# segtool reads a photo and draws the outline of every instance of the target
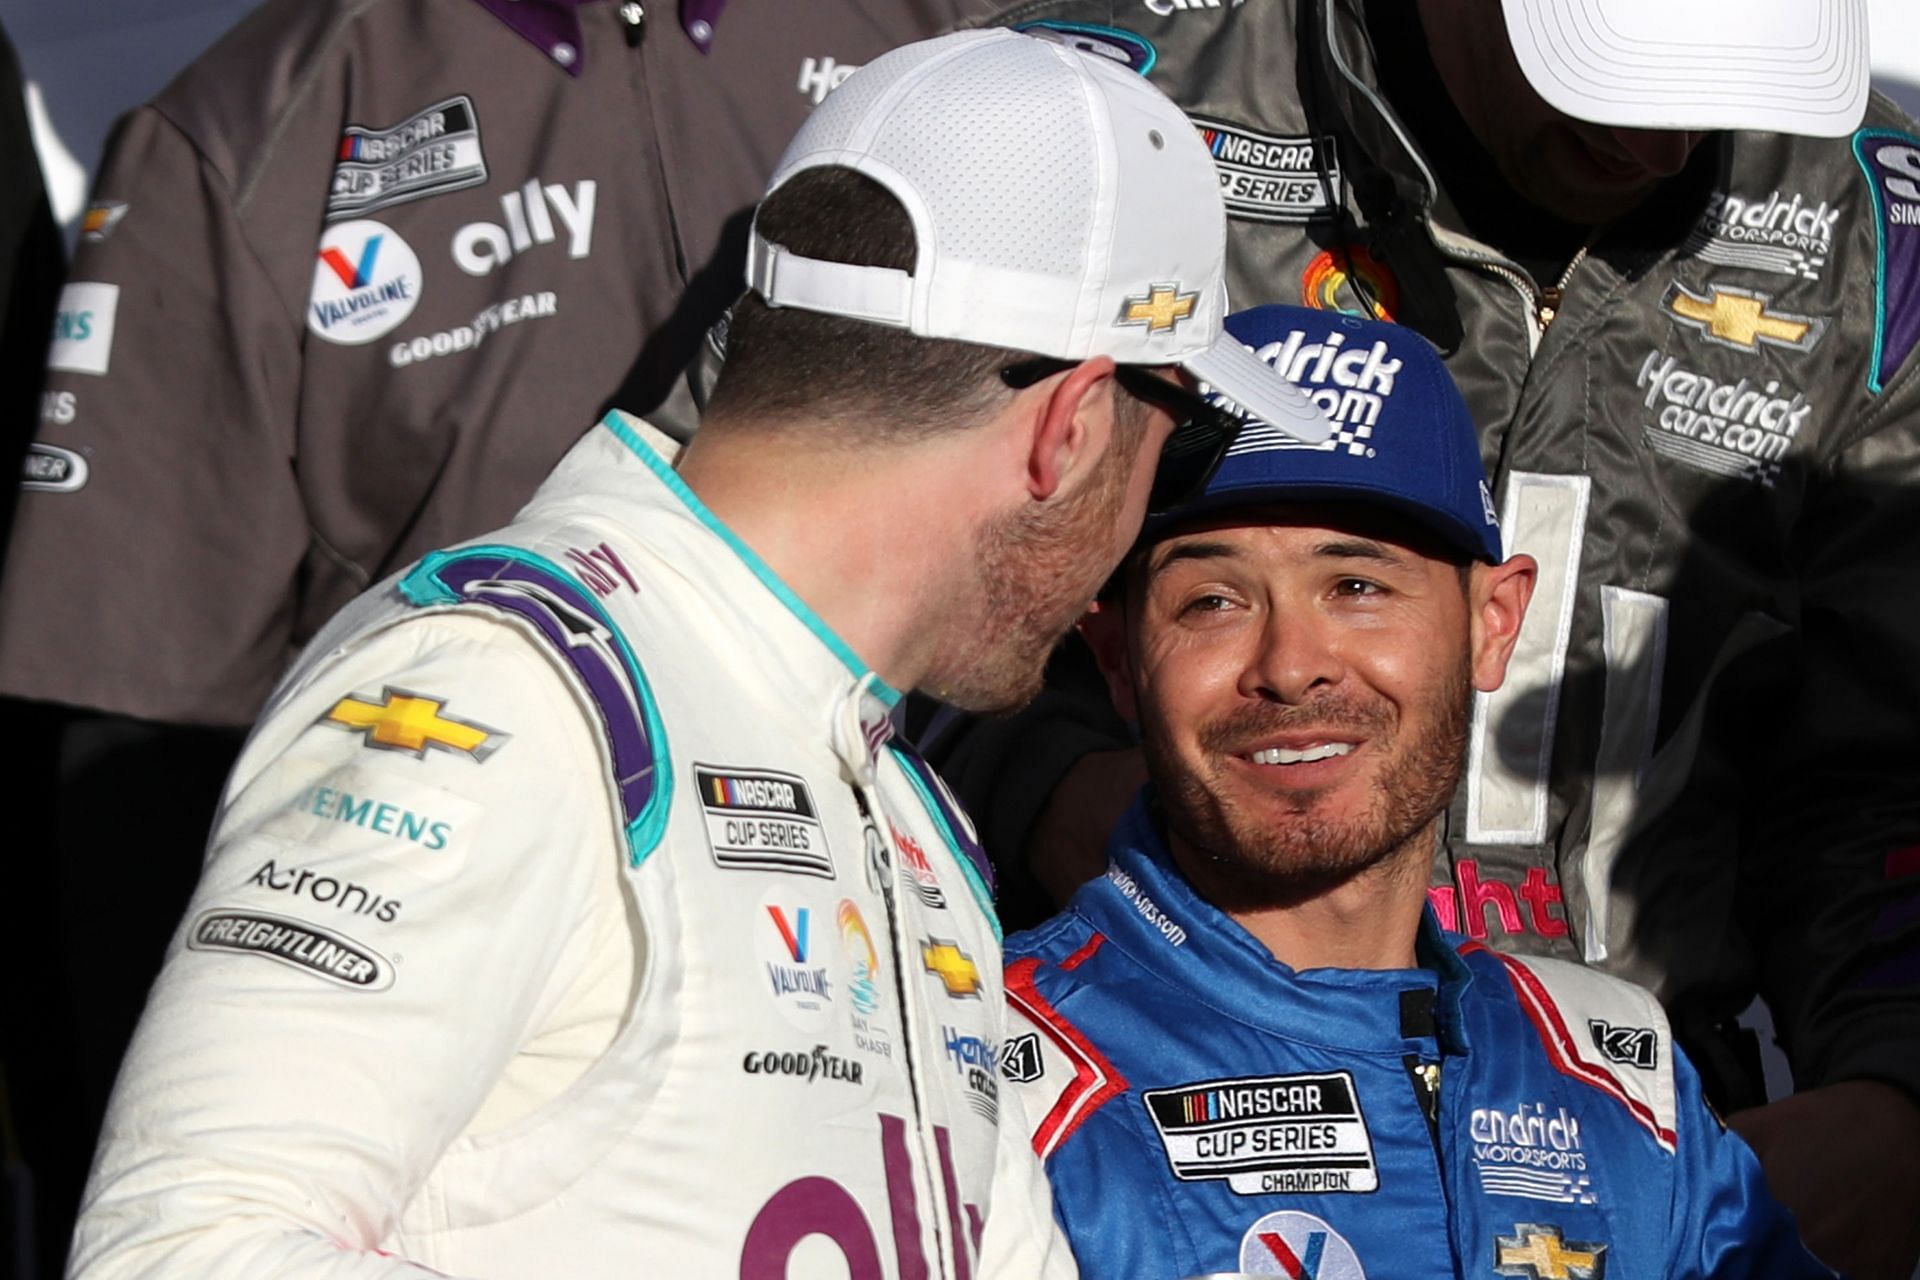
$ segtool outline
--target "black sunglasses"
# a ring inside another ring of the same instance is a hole
[[[1166,380],[1140,366],[1120,364],[1114,370],[1115,381],[1132,396],[1170,413],[1176,424],[1162,449],[1148,498],[1148,514],[1162,514],[1200,495],[1240,430],[1240,420],[1178,383]],[[1020,390],[1075,367],[1078,362],[1040,356],[999,370],[1001,379],[1009,388]]]

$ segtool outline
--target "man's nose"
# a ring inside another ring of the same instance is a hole
[[[1290,705],[1306,701],[1319,686],[1337,684],[1345,667],[1332,643],[1325,620],[1310,610],[1269,610],[1242,674],[1239,690],[1243,696]]]

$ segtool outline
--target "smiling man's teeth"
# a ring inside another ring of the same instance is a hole
[[[1278,747],[1265,749],[1252,753],[1250,759],[1257,764],[1275,765],[1313,762],[1350,753],[1354,749],[1351,743],[1334,742],[1321,744],[1298,751]]]

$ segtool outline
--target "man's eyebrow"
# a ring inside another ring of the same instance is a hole
[[[1357,559],[1372,560],[1391,565],[1401,565],[1407,562],[1407,556],[1393,545],[1366,538],[1353,537],[1329,540],[1316,545],[1313,551],[1314,556],[1342,559]]]
[[[1168,547],[1156,548],[1150,557],[1147,568],[1150,576],[1163,571],[1172,565],[1184,560],[1205,560],[1237,557],[1241,554],[1240,549],[1233,544],[1221,541],[1187,541]]]

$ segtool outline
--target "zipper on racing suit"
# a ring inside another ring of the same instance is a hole
[[[1565,292],[1572,275],[1587,255],[1593,242],[1590,238],[1576,253],[1553,285],[1539,287],[1523,272],[1502,262],[1487,260],[1477,264],[1512,285],[1526,304],[1531,321],[1529,336],[1529,353],[1534,353],[1564,302]]]
[[[956,1250],[965,1248],[957,1222],[943,1230],[941,1216],[944,1211],[933,1173],[941,1167],[928,1147],[926,1132],[927,1105],[922,1092],[922,1077],[916,1061],[914,1042],[915,1020],[908,990],[908,942],[902,930],[895,893],[895,870],[889,843],[881,833],[864,788],[857,781],[848,783],[862,818],[869,874],[878,879],[886,913],[896,997],[901,1013],[900,1041],[913,1109],[913,1129],[919,1156],[917,1167],[927,1179],[924,1198],[916,1188],[915,1199],[923,1202],[931,1224],[935,1247],[934,1268],[943,1274],[947,1268],[947,1233],[954,1233]],[[896,1249],[904,1253],[908,1243],[896,1240]],[[912,1241],[911,1248],[918,1252],[920,1241]]]
[[[1403,1064],[1413,1085],[1416,1101],[1427,1123],[1437,1165],[1441,1163],[1441,1149],[1438,1129],[1441,1070],[1439,1061],[1425,1061],[1418,1053],[1403,1056]],[[1437,1060],[1437,1026],[1434,1014],[1434,991],[1424,988],[1402,990],[1400,997],[1401,1036],[1412,1039],[1435,1039]]]

